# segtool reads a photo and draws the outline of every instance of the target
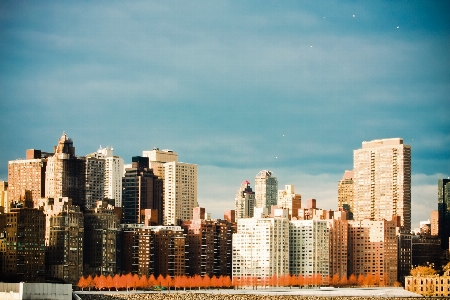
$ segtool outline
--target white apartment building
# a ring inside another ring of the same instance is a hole
[[[262,170],[256,175],[255,180],[255,207],[263,208],[267,207],[270,213],[271,206],[277,205],[278,181],[276,177],[272,176],[272,172],[268,170]]]
[[[301,196],[300,194],[296,194],[295,191],[294,185],[285,185],[285,189],[283,190],[279,190],[278,193],[278,197],[277,206],[280,208],[285,208],[289,210],[289,216],[292,217],[297,217],[298,215],[298,211],[301,207]]]
[[[191,220],[193,217],[193,208],[199,206],[197,200],[197,166],[198,165],[173,161],[173,162],[164,163],[164,202],[163,225],[178,225],[179,221]]]
[[[114,199],[116,207],[122,207],[122,179],[124,171],[124,160],[118,156],[114,156],[113,151],[115,150],[109,146],[105,148],[100,148],[97,152],[103,157],[105,161],[104,170],[104,197],[110,199]]]
[[[268,281],[273,275],[281,276],[289,273],[289,223],[287,210],[277,209],[273,218],[268,217],[268,212],[267,208],[255,208],[255,216],[251,218],[237,219],[237,233],[233,234],[232,245],[232,277],[237,279],[252,278],[258,278],[258,285],[264,285],[264,281]]]
[[[353,176],[354,186],[354,192],[353,196],[354,206],[354,220],[359,221],[366,219],[381,220],[392,220],[394,216],[401,216],[401,226],[403,231],[409,232],[411,228],[411,146],[403,144],[403,139],[399,138],[386,139],[375,140],[368,142],[363,142],[361,149],[354,150],[354,172]]]
[[[329,231],[326,220],[291,220],[289,224],[289,273],[292,275],[298,275],[309,276],[321,274],[323,279],[328,278],[329,272]]]
[[[255,200],[255,194],[252,190],[250,186],[250,182],[246,180],[242,182],[242,183],[236,195],[235,200],[235,216],[236,220],[243,218],[253,217],[254,212]]]

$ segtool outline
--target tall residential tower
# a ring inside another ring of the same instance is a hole
[[[378,221],[385,219],[389,221],[396,219],[392,216],[400,216],[401,227],[402,231],[409,232],[411,228],[411,146],[403,144],[403,139],[399,138],[374,140],[369,142],[363,142],[361,149],[354,150],[354,221],[360,221],[367,219]]]
[[[256,175],[255,182],[255,207],[262,208],[267,207],[270,213],[271,206],[277,205],[278,187],[278,181],[276,177],[272,176],[272,172],[267,170],[262,170]]]

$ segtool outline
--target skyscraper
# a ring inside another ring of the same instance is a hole
[[[349,218],[351,219],[353,218],[354,202],[354,181],[353,179],[354,175],[353,171],[346,170],[341,181],[338,182],[338,208],[349,212]]]
[[[237,220],[241,218],[253,217],[253,215],[255,204],[255,195],[250,186],[250,182],[246,180],[242,182],[242,183],[236,195],[235,200],[235,219]]]
[[[76,157],[72,139],[68,138],[64,132],[58,141],[58,145],[54,147],[54,155],[47,158],[47,165],[45,177],[45,196],[48,198],[53,198],[68,197],[72,199],[74,205],[78,205],[83,211],[86,205],[85,200],[85,157]]]
[[[270,213],[271,206],[277,205],[278,182],[276,177],[272,177],[272,172],[267,170],[262,170],[256,175],[255,182],[255,207],[262,208],[267,207]]]
[[[180,225],[182,221],[192,220],[193,216],[193,208],[198,207],[197,196],[197,164],[192,164],[173,161],[164,164],[164,219],[163,221],[164,225]]]
[[[149,167],[148,157],[143,157],[137,156],[132,158],[132,168],[127,168],[123,181],[122,209],[123,215],[123,223],[131,224],[136,223],[141,223],[143,214],[145,213],[145,209],[152,209],[158,211],[158,224],[161,224],[163,215],[162,204],[162,180],[157,177]]]
[[[369,142],[363,142],[361,149],[354,150],[354,221],[360,221],[365,219],[378,220],[394,220],[393,216],[401,216],[401,230],[405,232],[409,232],[411,227],[411,146],[403,144],[403,139],[399,138],[374,140]]]
[[[438,223],[438,235],[441,239],[441,245],[442,249],[449,249],[450,227],[450,179],[438,179],[438,212],[439,216]]]

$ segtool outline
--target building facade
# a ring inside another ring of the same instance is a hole
[[[438,215],[439,213],[438,222],[438,234],[441,239],[441,245],[442,249],[449,249],[450,229],[450,179],[438,179]]]
[[[357,276],[362,275],[366,276],[370,274],[376,278],[381,284],[389,286],[393,284],[397,279],[398,271],[398,259],[397,255],[398,251],[398,247],[396,233],[396,221],[378,221],[364,220],[362,221],[349,221],[349,234],[349,273]]]
[[[329,231],[326,220],[291,220],[289,223],[289,274],[294,275],[311,276],[321,274],[324,281],[329,277],[329,260],[330,256]]]
[[[289,217],[290,220],[293,216],[294,218],[298,216],[298,211],[301,207],[301,196],[300,194],[296,194],[295,191],[294,185],[285,185],[285,189],[283,190],[279,190],[278,193],[277,207],[282,208],[288,209]]]
[[[353,219],[354,201],[354,182],[353,178],[355,176],[353,171],[346,170],[344,174],[342,179],[338,183],[338,209],[346,210],[349,214],[349,219]]]
[[[65,197],[61,198],[41,198],[39,207],[45,213],[45,269],[47,278],[55,280],[61,280],[68,283],[76,284],[83,274],[83,270],[84,218],[79,206],[73,206],[70,198]]]
[[[43,211],[33,208],[11,208],[9,213],[0,214],[0,260],[1,271],[0,276],[5,281],[11,280],[31,282],[43,282],[45,279],[45,218]]]
[[[250,186],[250,182],[246,180],[242,182],[242,183],[236,195],[235,200],[235,216],[236,220],[243,218],[249,218],[253,217],[255,204],[255,194]]]
[[[193,208],[198,207],[197,196],[197,164],[192,164],[172,161],[164,164],[164,208],[163,225],[180,225],[182,221],[192,220],[193,216]]]
[[[153,170],[149,168],[148,158],[137,156],[132,158],[132,168],[127,168],[123,180],[122,208],[123,216],[122,222],[128,224],[141,223],[143,215],[146,209],[156,210],[158,213],[158,224],[162,224],[163,213],[162,182],[163,181],[153,174]]]
[[[411,231],[411,146],[403,144],[403,139],[399,138],[393,138],[391,139],[381,139],[362,143],[362,148],[354,151],[354,221],[360,221],[367,219],[375,220],[377,221],[385,219],[389,221],[394,219],[394,216],[401,216],[401,229],[404,233]]]
[[[58,145],[54,147],[54,154],[48,157],[45,178],[45,198],[53,198],[68,197],[72,199],[74,205],[78,205],[83,211],[86,206],[85,199],[85,157],[76,157],[72,139],[69,139],[64,132],[58,141]]]
[[[84,274],[97,274],[114,276],[116,273],[116,265],[117,261],[116,256],[117,237],[120,224],[120,221],[114,210],[114,206],[105,201],[100,200],[96,202],[94,207],[85,211],[84,216]]]
[[[278,189],[278,181],[276,177],[274,177],[272,172],[268,170],[262,170],[256,175],[255,180],[255,207],[262,208],[266,207],[270,211],[271,207],[277,205]]]
[[[341,278],[349,276],[348,261],[348,255],[349,239],[348,241],[349,225],[348,220],[344,219],[332,219],[328,220],[329,234],[329,270],[330,278],[336,274]]]
[[[262,285],[274,275],[279,277],[289,273],[289,222],[287,210],[279,217],[269,218],[267,208],[256,208],[254,218],[237,219],[237,233],[233,234],[233,250],[232,255],[233,265],[232,274],[233,280],[245,280],[249,278],[258,279],[258,285]]]

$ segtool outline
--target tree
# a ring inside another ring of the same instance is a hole
[[[141,276],[138,282],[138,288],[142,289],[146,289],[148,286],[148,281],[146,276],[145,274]]]
[[[129,288],[133,287],[133,275],[130,273],[129,273],[124,276],[124,278],[125,286],[128,292]]]
[[[364,277],[361,273],[357,278],[357,285],[359,286],[363,286],[365,278]]]
[[[100,291],[106,287],[106,278],[103,274],[99,276],[97,276],[94,278],[96,286],[96,288]]]
[[[339,285],[339,275],[336,273],[335,273],[332,278],[331,280],[331,284],[336,287],[337,286]]]
[[[353,274],[352,273],[348,280],[348,284],[351,286],[353,286],[357,284],[357,279],[355,275]]]
[[[162,274],[158,274],[160,275],[156,278],[156,284],[161,287],[166,285],[166,282]]]
[[[115,288],[117,292],[122,286],[122,282],[121,277],[119,274],[115,274],[113,278],[113,285]]]
[[[156,284],[156,279],[154,275],[152,273],[148,279],[148,281],[147,286],[150,287],[154,287]]]
[[[207,275],[209,274],[205,274],[202,281],[202,286],[206,289],[210,287],[211,285],[211,278]]]
[[[93,286],[94,288],[94,281],[91,275],[89,275],[86,279],[87,283],[87,287],[89,287],[89,292]]]
[[[339,284],[341,286],[346,286],[348,281],[347,278],[348,277],[344,274],[340,279]]]
[[[423,276],[434,275],[436,274],[436,269],[435,271],[432,267],[426,266],[419,266],[415,268],[413,268],[410,272],[410,274],[415,277],[419,276]]]
[[[223,280],[223,287],[228,288],[232,287],[232,282],[230,276],[225,276]]]
[[[443,271],[445,272],[449,272],[450,270],[450,262],[448,263],[444,266],[443,267]]]
[[[112,287],[114,287],[113,277],[110,275],[109,274],[106,278],[105,286],[107,287],[109,291],[110,291]]]
[[[84,288],[88,287],[88,282],[84,276],[81,276],[77,284],[78,287],[82,289],[83,292]]]
[[[170,291],[170,287],[173,287],[174,283],[174,282],[171,276],[170,275],[166,275],[165,280],[167,286]]]
[[[305,278],[304,278],[303,274],[299,274],[297,278],[297,283],[299,287],[299,288],[304,286],[305,282]]]
[[[194,274],[193,281],[193,285],[194,287],[198,287],[199,291],[202,286],[202,279],[200,275],[196,274],[195,276]]]

